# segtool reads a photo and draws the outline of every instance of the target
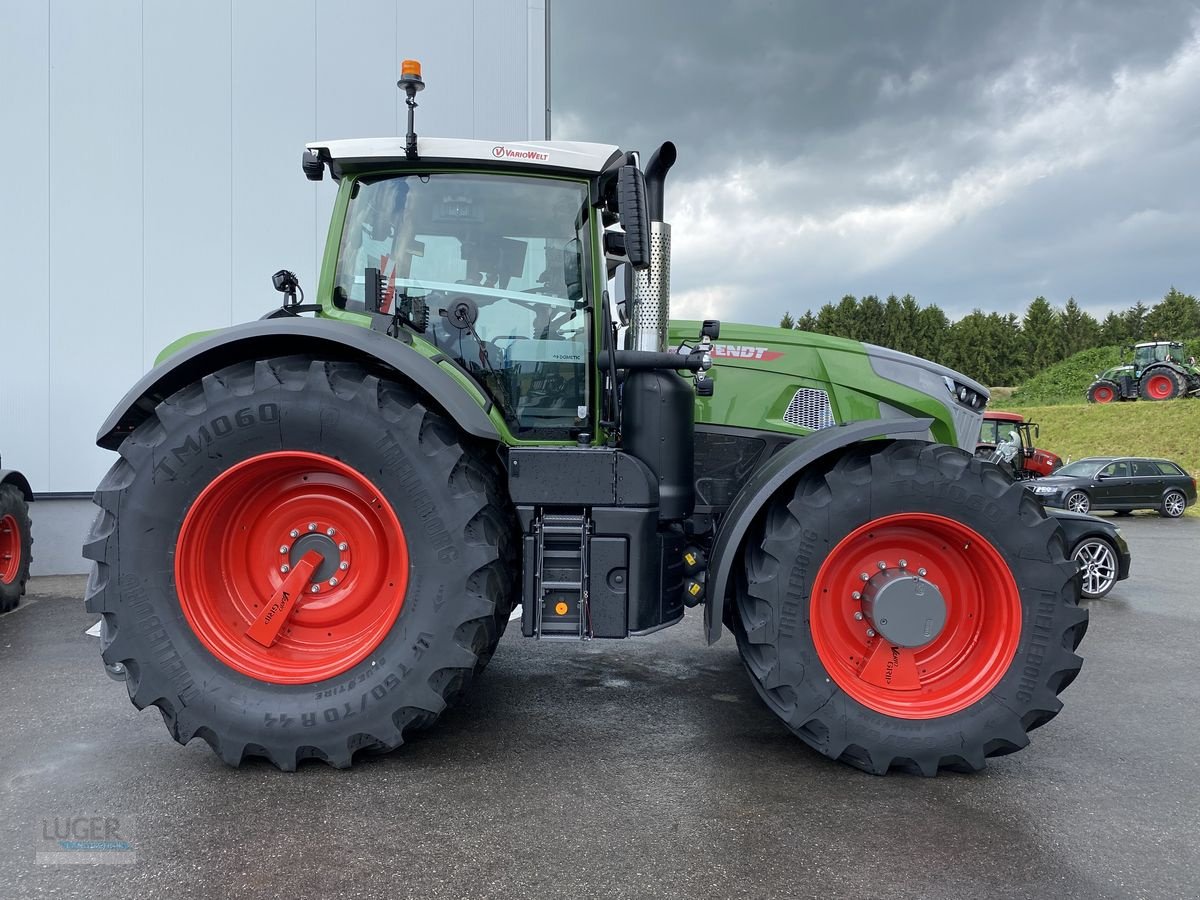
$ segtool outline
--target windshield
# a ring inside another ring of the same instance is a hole
[[[1057,476],[1077,476],[1089,478],[1093,478],[1098,471],[1112,460],[1106,459],[1090,459],[1077,461],[1064,466],[1053,474]]]
[[[515,176],[439,174],[359,178],[353,188],[335,277],[334,302],[349,308],[363,308],[367,269],[378,269],[384,288],[383,313],[419,300],[428,307],[429,323],[425,336],[477,378],[500,409],[516,435],[528,438],[568,438],[587,429],[589,316],[584,284],[588,258],[588,192],[584,183]]]

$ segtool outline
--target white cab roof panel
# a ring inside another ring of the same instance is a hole
[[[620,150],[614,145],[582,142],[515,141],[503,142],[417,136],[418,153],[421,158],[504,162],[535,167],[565,168],[594,174],[601,172]],[[376,158],[383,160],[405,160],[405,137],[401,137],[351,139],[312,142],[305,146],[310,150],[322,150],[332,160],[362,160]]]

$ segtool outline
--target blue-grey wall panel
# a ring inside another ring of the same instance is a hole
[[[30,474],[36,491],[90,492],[114,458],[91,444],[96,426],[164,345],[192,330],[224,326],[256,316],[277,302],[268,277],[277,267],[293,268],[309,291],[314,290],[335,186],[328,181],[313,187],[301,175],[297,156],[307,140],[403,134],[404,98],[395,85],[402,57],[421,59],[430,88],[419,97],[419,134],[503,139],[541,138],[544,125],[544,0],[450,0],[418,7],[400,0],[34,0],[0,4],[0,77],[6,86],[0,137],[18,135],[24,152],[21,176],[0,182],[0,266],[8,285],[0,299],[0,334],[21,332],[8,388],[0,389],[0,452]]]
[[[227,325],[230,320],[232,233],[231,80],[231,14],[229,2],[194,3],[187,0],[156,0],[144,4],[143,81],[144,102],[143,167],[145,232],[143,364],[148,367],[162,348],[186,332]]]
[[[49,481],[49,348],[51,308],[48,302],[47,279],[49,272],[49,125],[47,67],[49,44],[49,16],[46,6],[30,3],[0,3],[0,82],[3,92],[0,138],[6,147],[20,146],[20,169],[0,176],[0,269],[4,283],[0,293],[0,355],[5,359],[4,376],[0,383],[0,453],[7,467],[21,469],[33,483],[44,485]],[[67,259],[58,259],[60,265],[69,264]]]
[[[303,144],[315,139],[316,16],[315,0],[299,3],[289,0],[239,0],[233,6],[232,105],[232,295],[229,311],[233,322],[256,318],[282,299],[271,287],[270,274],[283,267],[296,272],[310,299],[315,293],[318,269],[315,234],[324,235],[324,221],[317,225],[316,186],[304,178],[300,163]]]
[[[136,0],[113,0],[102,4],[60,1],[50,4],[49,83],[50,139],[50,267],[48,285],[52,313],[50,343],[50,480],[34,490],[77,491],[92,488],[114,459],[92,447],[96,428],[115,401],[143,373],[142,246],[142,46],[141,3]]]
[[[474,138],[473,111],[474,107],[473,76],[476,54],[472,51],[474,0],[440,0],[437,18],[413,15],[414,6],[403,6],[397,21],[397,44],[400,58],[416,58],[422,63],[427,89],[417,95],[416,130],[419,135],[461,138]],[[407,111],[402,92],[396,90],[400,113],[398,134],[406,131]]]
[[[342,2],[318,0],[316,14],[316,76],[316,140],[397,134],[397,89],[395,85],[399,72],[396,23],[399,8],[408,5],[389,0],[346,0]]]
[[[547,82],[548,74],[546,66],[549,35],[546,28],[546,11],[549,0],[527,0],[527,39],[528,55],[527,70],[528,74],[527,87],[528,106],[527,133],[531,139],[547,139],[551,136],[547,132],[548,86]]]

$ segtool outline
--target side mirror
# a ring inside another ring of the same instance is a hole
[[[645,269],[650,263],[649,238],[649,226],[644,175],[635,165],[623,165],[618,169],[617,186],[617,199],[621,223],[625,234],[625,251],[631,267],[635,269]]]
[[[1035,440],[1040,436],[1040,426],[1035,424],[1033,427],[1033,432]]]

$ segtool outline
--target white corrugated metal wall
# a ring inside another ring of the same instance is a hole
[[[309,140],[404,133],[404,102],[395,84],[402,57],[420,58],[428,88],[419,97],[418,134],[519,140],[545,138],[546,78],[546,0],[447,0],[419,6],[394,0],[105,0],[0,2],[0,150],[5,160],[0,199],[0,456],[27,475],[38,493],[90,492],[114,458],[93,445],[96,428],[164,346],[187,332],[253,319],[278,302],[269,277],[278,268],[292,268],[305,286],[314,287],[334,186],[306,182],[298,165],[303,144]],[[43,542],[37,571],[67,571]],[[79,545],[62,547],[73,561]]]

